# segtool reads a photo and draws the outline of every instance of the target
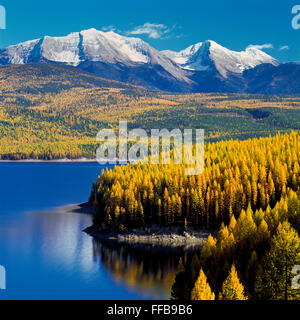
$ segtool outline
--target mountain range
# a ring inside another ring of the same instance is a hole
[[[232,51],[210,40],[198,43],[178,52],[168,50],[158,51],[142,40],[138,38],[123,36],[111,31],[107,32],[90,29],[79,32],[72,33],[64,37],[52,37],[46,36],[40,39],[32,40],[17,44],[0,50],[0,65],[17,65],[45,62],[71,66],[110,80],[116,80],[142,86],[152,90],[159,90],[175,92],[226,92],[276,94],[289,94],[300,93],[300,63],[282,63],[264,52],[252,46],[241,52]]]

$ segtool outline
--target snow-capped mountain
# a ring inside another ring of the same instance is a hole
[[[152,86],[144,81],[132,79],[130,69],[137,79],[140,75],[138,69],[143,69],[143,72],[147,74],[149,67],[158,69],[162,77],[167,78],[166,81],[178,82],[178,85],[191,84],[192,82],[187,76],[187,72],[179,68],[177,64],[163,54],[156,50],[139,38],[121,36],[113,32],[104,32],[94,29],[90,29],[79,32],[72,33],[64,37],[45,37],[11,46],[4,50],[0,51],[0,64],[24,64],[36,62],[51,62],[65,64],[84,69],[108,78],[112,76],[114,80],[122,80],[127,81],[129,77],[131,82],[137,82],[135,83]]]
[[[258,70],[280,70],[275,68],[265,69],[265,65],[275,67],[282,65],[278,61],[264,52],[253,47],[248,48],[241,52],[232,51],[210,40],[198,43],[178,52],[168,50],[159,52],[144,41],[138,38],[123,36],[113,32],[106,32],[91,29],[73,33],[63,37],[54,37],[46,36],[42,38],[25,42],[0,50],[0,65],[46,62],[67,65],[84,70],[107,79],[122,81],[152,89],[182,92],[246,92],[249,88],[249,71],[262,67]],[[260,78],[266,72],[255,72],[250,73]],[[256,83],[264,83],[262,78]],[[256,81],[251,78],[252,84]],[[287,80],[289,74],[284,76]]]
[[[207,71],[215,67],[223,77],[227,77],[229,73],[237,74],[241,74],[246,70],[253,68],[261,64],[269,63],[275,66],[280,65],[278,61],[264,52],[254,47],[249,47],[244,51],[240,52],[232,51],[220,45],[213,41],[210,40],[198,43],[189,47],[184,50],[177,52],[167,50],[161,52],[185,69],[196,71]]]
[[[34,59],[43,59],[49,61],[68,64],[73,66],[77,66],[82,62],[86,60],[101,62],[112,63],[122,62],[123,63],[149,63],[148,51],[150,50],[148,45],[140,39],[134,38],[123,37],[113,32],[104,32],[94,29],[90,29],[79,32],[72,33],[64,37],[52,37],[46,36],[40,39],[29,41],[8,47],[7,50],[8,63],[17,64],[24,64],[30,62]]]

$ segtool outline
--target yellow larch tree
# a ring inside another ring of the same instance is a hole
[[[220,292],[219,297],[220,300],[247,300],[247,297],[244,292],[244,288],[240,281],[234,264],[233,264],[230,271],[228,276],[225,280],[222,286],[222,292]]]
[[[193,291],[192,289],[191,298],[193,300],[215,300],[215,294],[212,292],[210,287],[207,281],[207,279],[202,269],[201,268],[200,273],[198,279],[197,278]]]

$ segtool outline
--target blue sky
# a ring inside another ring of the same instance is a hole
[[[225,0],[205,0],[183,0],[179,1],[161,0],[142,1],[132,0],[80,0],[29,0],[0,0],[0,4],[6,6],[7,16],[7,30],[0,30],[0,47],[31,39],[39,38],[45,35],[56,36],[62,36],[75,31],[91,28],[107,30],[112,29],[121,34],[131,34],[141,38],[159,50],[167,49],[180,50],[192,44],[206,40],[213,40],[230,49],[239,51],[250,45],[265,45],[264,51],[283,61],[300,61],[300,30],[294,30],[291,26],[292,15],[291,10],[294,5],[300,4],[300,0]]]

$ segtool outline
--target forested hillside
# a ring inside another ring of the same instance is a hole
[[[142,88],[114,81],[105,80],[71,67],[43,63],[39,64],[7,66],[0,67],[0,159],[47,159],[78,158],[82,157],[95,158],[96,143],[95,138],[98,131],[102,128],[117,128],[119,120],[127,120],[130,128],[143,128],[149,131],[151,129],[198,128],[205,129],[206,141],[214,141],[234,139],[244,139],[263,136],[300,129],[300,96],[275,96],[220,94],[172,94],[148,91]]]
[[[220,142],[205,145],[205,170],[200,176],[185,176],[184,166],[172,165],[165,166],[147,165],[127,165],[103,172],[94,186],[90,199],[94,205],[94,222],[102,231],[114,229],[123,232],[129,229],[141,226],[149,227],[153,224],[164,226],[177,225],[202,227],[213,230],[219,230],[217,238],[209,237],[199,257],[196,253],[193,258],[185,262],[181,261],[178,267],[179,271],[173,286],[172,295],[173,299],[214,300],[215,298],[229,300],[262,299],[300,299],[300,291],[292,288],[293,267],[300,263],[300,172],[299,168],[300,152],[300,136],[298,131],[282,135],[278,134],[274,137],[237,141]]]
[[[172,290],[172,299],[212,300],[216,299],[225,300],[244,300],[248,299],[265,300],[300,300],[300,289],[293,286],[292,281],[298,273],[292,269],[300,264],[300,194],[290,189],[272,209],[269,205],[266,210],[252,210],[250,206],[246,210],[242,210],[238,218],[233,214],[228,224],[222,224],[215,239],[210,235],[200,255],[196,254],[183,265],[182,260],[179,267],[180,271],[177,275]]]
[[[238,215],[249,206],[254,210],[260,209],[264,210],[269,206],[273,207],[289,189],[296,191],[300,185],[299,157],[300,137],[299,133],[294,133],[283,135],[278,134],[274,137],[237,141],[220,142],[206,145],[205,150],[205,170],[200,176],[185,176],[184,165],[129,165],[115,168],[102,174],[94,188],[93,200],[96,208],[95,217],[95,222],[100,224],[130,227],[155,223],[162,225],[184,222],[214,230],[223,223],[228,224],[232,215]]]

